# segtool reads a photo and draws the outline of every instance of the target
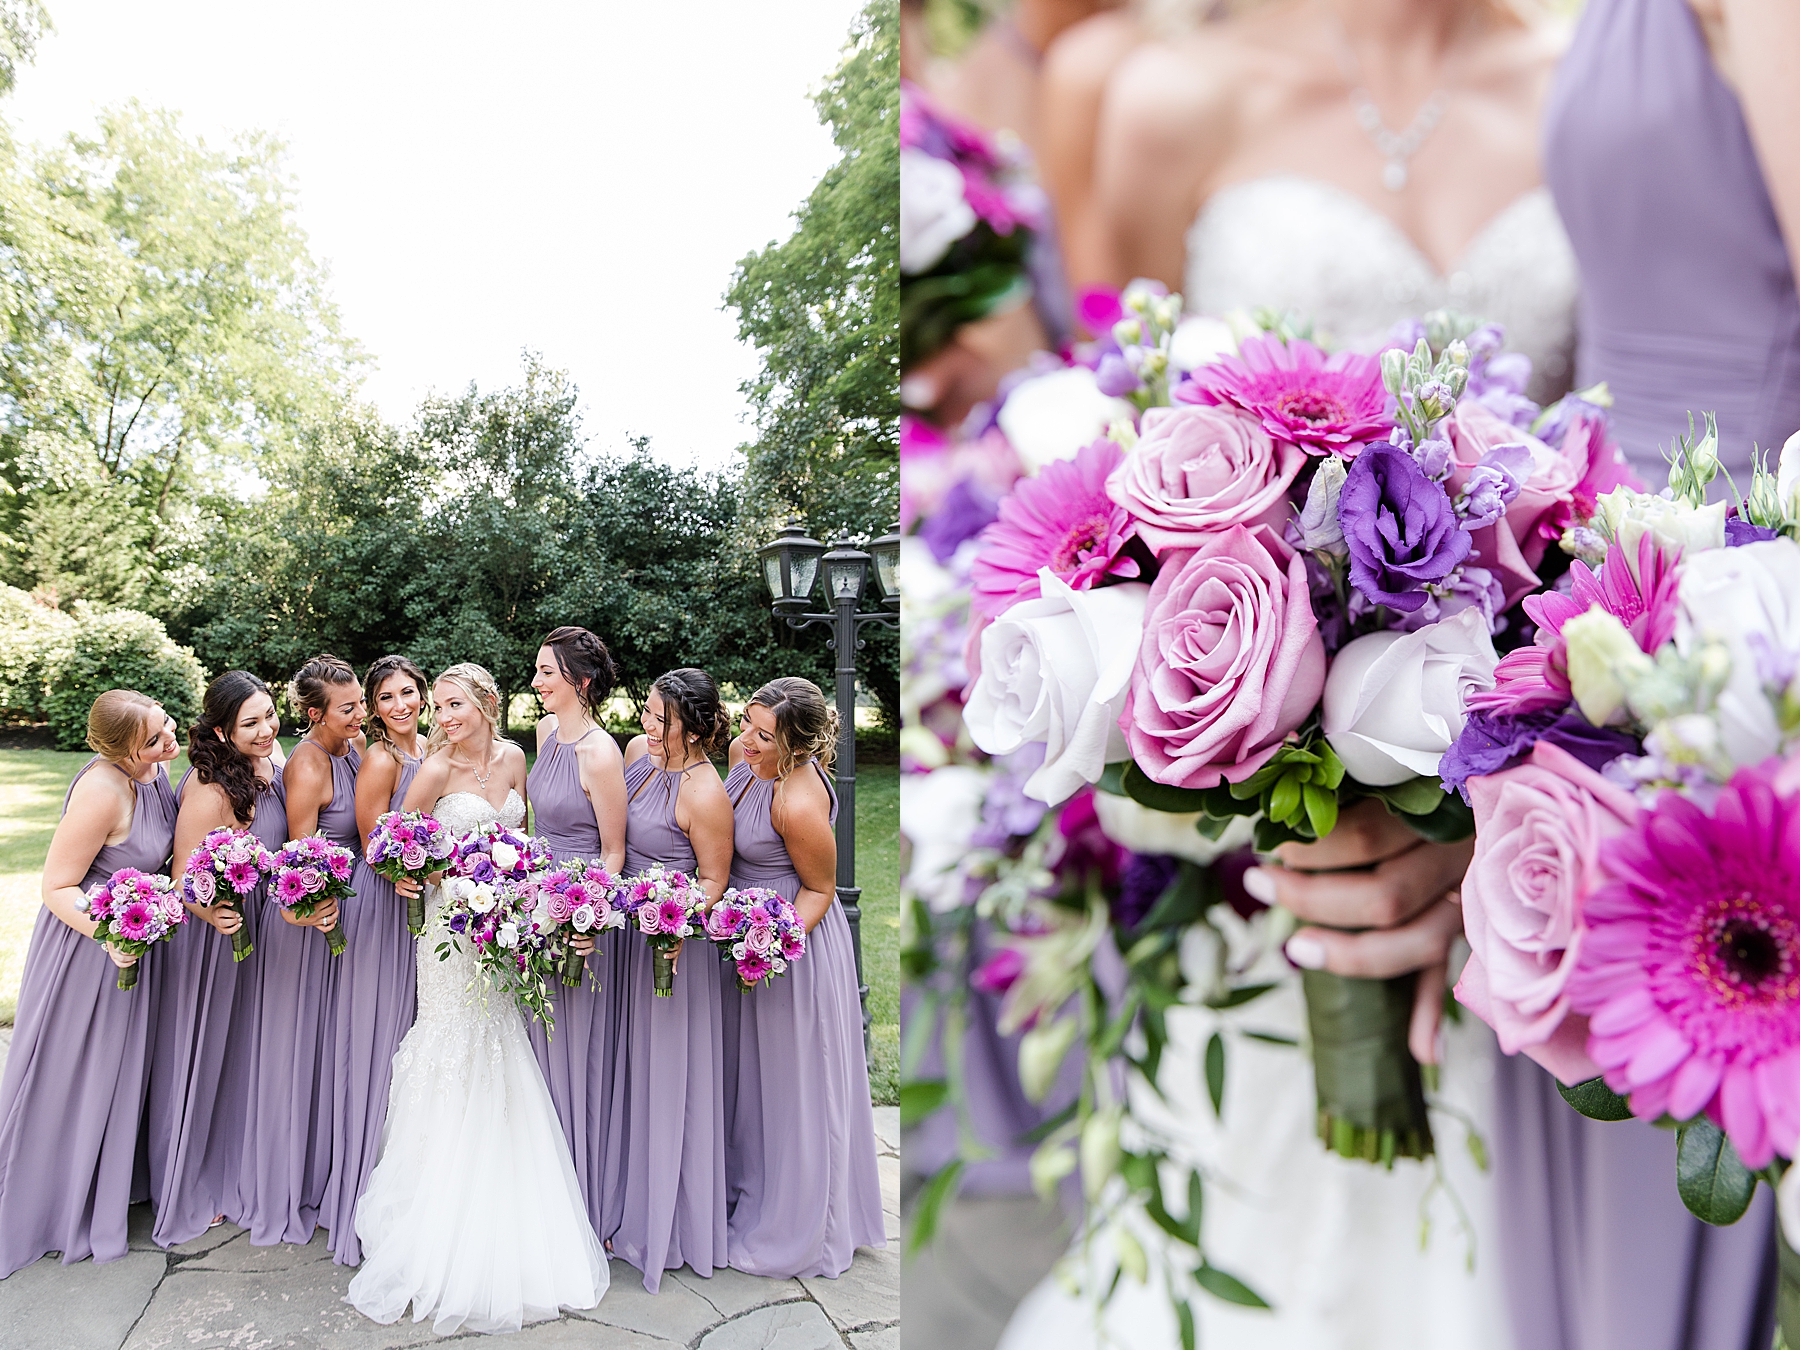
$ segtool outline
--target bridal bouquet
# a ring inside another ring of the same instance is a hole
[[[77,909],[95,921],[95,940],[141,958],[154,943],[168,939],[189,916],[170,878],[126,868],[116,872],[76,903]],[[139,968],[136,964],[118,969],[117,988],[130,991],[137,983]]]
[[[1133,410],[1103,437],[1020,483],[984,532],[972,576],[979,668],[963,715],[976,746],[997,755],[1040,742],[1044,759],[1024,791],[1053,804],[1092,784],[1157,811],[1198,814],[1198,831],[1217,839],[1235,817],[1253,816],[1258,849],[1329,834],[1345,802],[1376,797],[1430,840],[1467,838],[1470,809],[1437,780],[1439,759],[1462,732],[1468,696],[1493,684],[1508,609],[1541,584],[1536,570],[1549,548],[1627,473],[1606,431],[1598,392],[1542,412],[1523,395],[1529,362],[1504,350],[1500,330],[1442,312],[1404,326],[1379,356],[1325,351],[1289,320],[1267,314],[1237,348],[1181,369],[1171,359],[1181,299],[1136,282],[1094,374],[1099,390]],[[1420,1075],[1405,1045],[1415,976],[1378,982],[1304,971],[1322,1139],[1338,1153],[1384,1163],[1432,1151]]]
[[[420,891],[407,899],[407,927],[412,936],[419,937],[424,932],[425,910],[423,887],[426,877],[442,869],[455,849],[455,838],[448,828],[427,813],[390,811],[380,815],[366,842],[365,859],[373,871],[392,882],[408,879],[419,884]]]
[[[682,941],[702,931],[706,898],[704,890],[684,873],[654,865],[622,886],[618,902],[653,949],[653,986],[656,997],[673,996],[674,960]]]
[[[491,884],[503,881],[523,882],[534,873],[549,871],[555,864],[549,845],[540,838],[519,833],[496,820],[457,839],[448,859],[447,872],[482,883]]]
[[[788,965],[806,954],[807,932],[793,904],[774,890],[763,888],[731,888],[704,917],[705,934],[733,964],[739,987],[744,993],[787,972]]]
[[[223,827],[210,831],[187,859],[181,881],[182,896],[187,901],[205,908],[222,901],[242,911],[243,901],[276,866],[276,858],[250,832]],[[234,962],[241,961],[255,949],[247,926],[242,924],[232,936]]]
[[[901,82],[899,256],[901,271],[901,367],[908,369],[945,346],[962,324],[984,318],[1032,296],[1029,257],[1035,232],[1042,228],[1048,203],[1025,169],[1022,153],[1002,148],[981,132],[934,109],[915,84]]]
[[[274,882],[270,894],[277,904],[303,918],[311,917],[318,905],[329,900],[343,901],[354,894],[351,882],[354,854],[349,848],[332,843],[316,833],[303,839],[290,841],[275,855]],[[347,947],[341,921],[325,933],[330,955],[339,957]]]
[[[627,915],[616,901],[625,884],[610,874],[598,860],[573,859],[534,880],[543,901],[548,925],[544,931],[557,933],[555,961],[565,987],[579,986],[587,959],[570,944],[570,936],[624,927]]]
[[[467,942],[477,965],[483,988],[509,995],[526,1011],[553,1031],[554,1018],[548,991],[556,954],[555,921],[551,916],[549,898],[535,880],[504,878],[478,880],[468,876],[454,876],[443,883],[444,900],[434,921],[448,934],[437,950],[440,961]]]
[[[1800,1237],[1791,1159],[1800,1140],[1800,542],[1800,434],[1787,443],[1776,475],[1760,463],[1735,511],[1705,499],[1718,465],[1711,417],[1702,437],[1677,443],[1668,492],[1654,497],[1621,488],[1599,497],[1589,523],[1571,532],[1571,585],[1527,598],[1535,639],[1499,662],[1494,687],[1471,698],[1468,724],[1443,759],[1443,780],[1468,794],[1477,825],[1475,853],[1461,896],[1471,955],[1456,994],[1495,1029],[1504,1051],[1528,1053],[1553,1071],[1574,1107],[1602,1119],[1640,1118],[1677,1127],[1679,1191],[1693,1213],[1711,1223],[1732,1223],[1748,1208],[1758,1177],[1780,1187],[1790,1238]],[[1782,1294],[1789,1344],[1800,1344],[1799,1288]],[[1784,1281],[1800,1270],[1791,1246],[1783,1255]]]

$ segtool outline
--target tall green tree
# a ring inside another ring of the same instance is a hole
[[[830,127],[840,155],[796,213],[793,234],[741,260],[725,300],[738,312],[740,338],[758,348],[762,370],[742,387],[754,410],[757,437],[747,448],[745,531],[759,542],[785,517],[798,514],[824,542],[845,534],[864,539],[885,532],[898,517],[898,0],[870,0],[853,25],[845,55],[815,100],[821,120]],[[897,716],[897,645],[891,633],[864,631],[870,647],[865,677],[891,718]]]

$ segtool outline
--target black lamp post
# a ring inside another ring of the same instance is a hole
[[[836,892],[851,930],[863,1020],[866,1056],[869,1051],[869,1017],[860,932],[860,888],[855,885],[855,707],[856,653],[864,644],[857,632],[868,622],[897,628],[900,603],[898,576],[900,544],[898,528],[870,544],[867,553],[842,538],[829,550],[806,536],[799,522],[790,522],[775,539],[759,550],[775,613],[797,631],[820,623],[833,627],[828,647],[836,652],[836,704],[841,724],[834,777],[839,803],[836,828],[837,858]],[[861,613],[872,561],[882,608]],[[830,612],[807,612],[815,586],[822,579]]]

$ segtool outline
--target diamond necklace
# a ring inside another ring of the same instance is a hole
[[[1450,91],[1440,86],[1430,94],[1404,129],[1397,132],[1388,127],[1368,90],[1361,80],[1360,66],[1341,17],[1328,5],[1323,5],[1333,29],[1340,68],[1350,87],[1348,96],[1358,125],[1373,143],[1384,161],[1381,177],[1384,187],[1395,194],[1403,190],[1409,179],[1408,163],[1439,124],[1450,102]]]

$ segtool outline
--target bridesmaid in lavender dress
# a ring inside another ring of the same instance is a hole
[[[538,755],[527,780],[533,812],[532,832],[548,842],[557,860],[597,860],[616,876],[625,864],[627,811],[623,759],[614,738],[599,725],[600,709],[613,690],[617,670],[600,638],[580,627],[560,627],[547,636],[538,652],[532,684],[548,714],[538,725]],[[576,938],[576,945],[590,951],[588,976],[578,988],[553,985],[554,1036],[547,1036],[541,1023],[531,1018],[526,1027],[569,1145],[589,1217],[598,1233],[603,1222],[604,1145],[618,1041],[616,1037],[626,949],[636,936],[614,931],[597,953],[591,936]]]
[[[269,901],[259,917],[257,950],[259,997],[253,1040],[254,1081],[246,1119],[241,1222],[254,1245],[309,1242],[322,1210],[330,1172],[335,1048],[332,1013],[340,964],[330,954],[323,934],[338,922],[338,905],[326,901],[307,919]],[[364,714],[362,690],[352,669],[338,657],[320,656],[308,661],[291,681],[290,694],[311,725],[283,768],[290,839],[322,832],[335,843],[356,846],[355,775],[360,759],[355,743]]]
[[[1800,57],[1800,9],[1782,0],[1589,0],[1547,106],[1546,174],[1581,267],[1577,386],[1606,381],[1615,399],[1613,425],[1634,466],[1654,487],[1667,476],[1659,451],[1687,427],[1687,412],[1716,411],[1724,466],[1746,486],[1752,444],[1775,449],[1800,425],[1800,304],[1789,247],[1800,235],[1800,103],[1790,73]],[[1676,1195],[1674,1135],[1637,1122],[1601,1123],[1580,1117],[1562,1102],[1549,1075],[1523,1058],[1502,1061],[1494,1144],[1505,1272],[1518,1345],[1546,1350],[1765,1350],[1771,1342],[1775,1272],[1772,1208],[1764,1192],[1736,1225],[1714,1229],[1689,1216]]]
[[[353,877],[354,897],[339,910],[348,945],[339,959],[333,1018],[335,1041],[330,1177],[320,1221],[330,1231],[334,1263],[360,1265],[361,1248],[353,1223],[354,1208],[376,1163],[388,1103],[393,1054],[414,1020],[416,992],[415,942],[407,928],[405,897],[361,859],[360,846],[383,813],[400,810],[421,762],[419,717],[428,683],[419,667],[404,656],[388,655],[371,664],[364,683],[371,706],[367,729],[370,745],[354,778],[358,858]],[[336,799],[321,819],[336,817]]]
[[[128,1205],[147,1196],[146,1178],[138,1174],[139,1130],[145,1099],[150,1033],[165,951],[149,952],[135,990],[117,990],[117,969],[137,962],[91,940],[94,924],[75,907],[82,896],[122,867],[166,874],[174,833],[176,805],[164,765],[179,753],[174,723],[154,701],[134,691],[110,690],[98,697],[89,713],[87,742],[96,753],[72,783],[43,868],[43,900],[25,962],[12,1043],[0,1084],[0,1279],[56,1250],[68,1264],[90,1256],[103,1263],[126,1255]]]
[[[885,1235],[853,946],[847,919],[834,901],[837,852],[833,831],[839,803],[825,772],[835,753],[838,721],[815,684],[790,676],[759,688],[745,710],[745,731],[732,745],[733,766],[725,786],[734,811],[733,886],[771,888],[795,904],[808,929],[807,953],[781,977],[746,994],[725,974],[726,1169],[729,1191],[728,1258],[733,1268],[766,1277],[837,1276],[850,1267],[857,1246],[884,1247]]]
[[[242,1212],[240,1177],[252,1073],[251,1050],[257,1003],[255,952],[240,962],[234,959],[234,933],[248,926],[253,944],[260,938],[256,923],[265,887],[261,886],[240,904],[187,905],[197,922],[170,946],[152,1066],[148,1119],[156,1217],[153,1237],[164,1248],[195,1238],[219,1218],[237,1219]],[[207,688],[200,718],[189,734],[190,769],[179,785],[172,875],[179,877],[193,849],[215,828],[249,829],[266,848],[279,849],[288,837],[282,770],[275,764],[279,726],[274,700],[263,681],[246,671],[229,671]]]
[[[687,1264],[704,1277],[727,1262],[720,1011],[721,965],[703,940],[681,954],[672,997],[654,997],[651,948],[635,935],[626,935],[621,1004],[602,1188],[606,1222],[600,1231],[615,1253],[641,1270],[645,1289],[657,1292],[663,1270]],[[642,721],[645,732],[628,746],[624,772],[628,801],[625,871],[630,875],[656,863],[694,875],[715,903],[727,885],[732,852],[732,809],[709,755],[724,748],[730,727],[713,680],[703,671],[686,667],[658,677],[648,697]]]

